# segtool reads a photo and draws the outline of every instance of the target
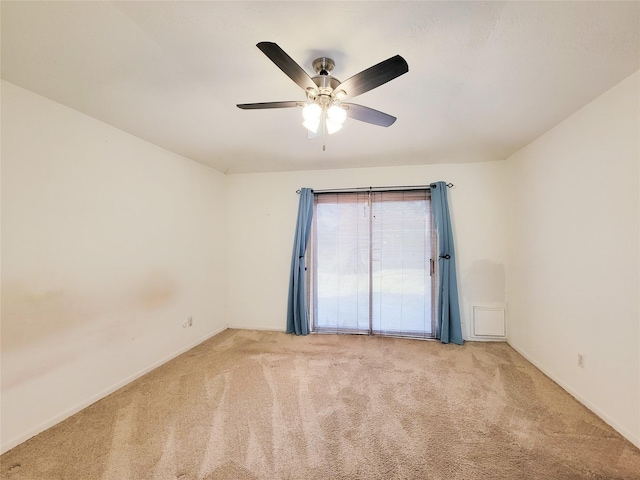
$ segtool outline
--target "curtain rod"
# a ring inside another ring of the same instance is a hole
[[[372,187],[357,187],[353,188],[333,189],[313,190],[314,193],[343,193],[365,191],[375,191],[377,192],[382,191],[405,190],[427,190],[431,188],[430,185],[418,185],[416,186],[394,186]],[[450,188],[454,187],[454,184],[448,183],[445,185]],[[300,194],[301,189],[296,190],[296,194]]]

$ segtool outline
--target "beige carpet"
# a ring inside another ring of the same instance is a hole
[[[322,335],[292,337],[281,333],[227,330],[65,421],[1,456],[1,479],[87,479],[465,479],[640,479],[640,452],[505,344],[467,343],[461,347],[433,342],[374,337]]]

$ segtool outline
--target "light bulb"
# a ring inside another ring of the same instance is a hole
[[[313,119],[308,119],[303,122],[303,126],[313,133],[317,133],[320,125],[320,117]]]
[[[315,121],[319,119],[322,112],[322,108],[318,104],[314,103],[310,103],[305,106],[302,111],[303,118],[308,121]]]
[[[332,105],[327,112],[328,118],[334,123],[339,125],[343,124],[346,118],[346,111],[338,105]]]
[[[342,125],[333,121],[332,119],[328,118],[326,118],[326,123],[327,131],[330,135],[338,131],[342,128]]]

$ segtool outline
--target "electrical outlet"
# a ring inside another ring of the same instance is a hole
[[[193,318],[194,317],[190,316],[188,318],[188,325],[189,327],[193,325]]]
[[[188,319],[186,320],[182,323],[182,327],[185,328],[189,326],[189,321]]]
[[[584,355],[580,353],[578,353],[577,358],[577,364],[580,368],[584,368]]]

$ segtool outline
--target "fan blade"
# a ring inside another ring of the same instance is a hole
[[[283,108],[288,108],[292,107],[303,106],[305,102],[295,101],[284,101],[280,102],[267,102],[257,103],[241,104],[237,104],[237,107],[243,109],[260,109]]]
[[[299,86],[303,89],[312,88],[313,90],[317,90],[317,86],[305,71],[275,43],[271,42],[261,42],[256,45],[262,52]]]
[[[396,55],[353,76],[341,83],[335,90],[344,90],[347,97],[352,98],[382,85],[408,72],[408,64],[400,55]]]
[[[385,127],[389,127],[396,121],[396,117],[387,114],[365,106],[349,103],[341,103],[341,106],[346,107],[346,112],[349,117],[360,121]]]

